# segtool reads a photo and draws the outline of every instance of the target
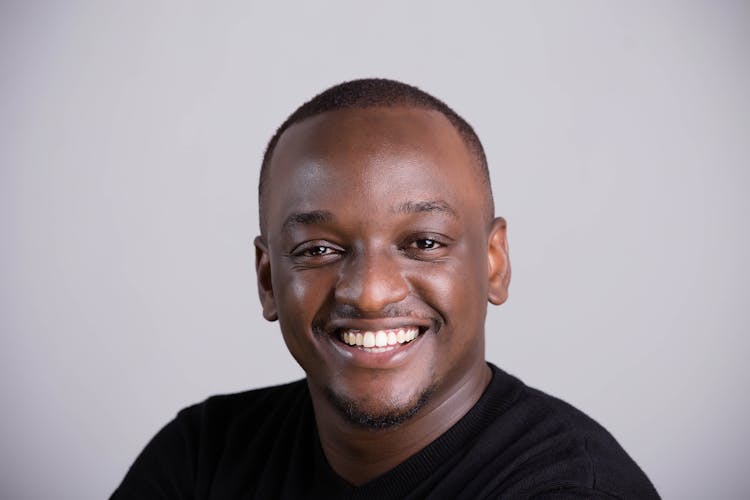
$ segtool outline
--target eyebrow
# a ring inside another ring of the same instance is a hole
[[[407,214],[429,212],[436,212],[446,214],[457,219],[457,213],[448,203],[442,200],[432,200],[430,201],[421,201],[417,202],[411,201],[404,202],[396,206],[392,211],[395,213]],[[324,224],[333,222],[334,216],[332,212],[325,210],[314,210],[306,212],[295,212],[289,215],[285,220],[282,226],[283,230],[290,230],[293,226],[304,225]]]
[[[446,202],[442,200],[433,200],[429,201],[420,201],[418,202],[410,201],[402,203],[395,207],[394,212],[407,214],[409,213],[436,212],[448,215],[454,218],[458,218],[456,211]]]
[[[296,212],[289,215],[285,220],[282,226],[284,230],[288,230],[297,225],[308,225],[329,223],[333,221],[334,217],[331,212],[323,210],[315,210],[307,212]]]

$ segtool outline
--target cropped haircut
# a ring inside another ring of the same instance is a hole
[[[393,80],[376,78],[351,80],[334,86],[320,93],[296,109],[278,128],[268,144],[263,157],[258,188],[259,212],[261,234],[265,234],[266,229],[265,216],[265,186],[274,151],[281,136],[289,127],[306,119],[326,112],[347,109],[362,109],[376,107],[411,107],[436,111],[444,115],[458,132],[476,161],[485,188],[487,218],[491,220],[494,215],[494,205],[486,156],[480,140],[469,123],[442,101],[414,86]]]

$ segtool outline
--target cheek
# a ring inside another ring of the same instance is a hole
[[[311,328],[314,318],[323,309],[328,285],[324,275],[317,270],[309,270],[305,272],[295,272],[287,269],[274,275],[274,294],[276,302],[280,329],[285,343],[289,351],[306,373],[315,373],[321,365],[314,347],[315,341]]]
[[[424,300],[440,312],[447,325],[459,323],[470,324],[484,321],[488,289],[487,262],[486,254],[479,250],[470,251],[466,248],[462,248],[448,261],[426,265],[418,272],[413,274],[413,282]]]
[[[282,331],[295,330],[302,328],[306,329],[310,326],[312,318],[319,312],[330,292],[333,281],[329,272],[319,269],[302,271],[290,271],[274,273],[274,288],[274,292]]]

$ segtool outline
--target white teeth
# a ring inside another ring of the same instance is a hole
[[[352,346],[357,346],[365,348],[370,352],[380,352],[387,350],[387,346],[392,346],[407,343],[415,339],[419,333],[418,327],[408,327],[410,328],[393,329],[373,331],[345,331],[340,334],[340,339],[345,343]]]
[[[375,336],[373,332],[368,331],[364,333],[363,340],[363,346],[366,347],[374,347],[375,345]]]
[[[387,345],[388,343],[388,337],[386,333],[382,331],[378,331],[375,335],[375,345],[378,347],[383,347]]]
[[[390,345],[394,345],[397,343],[397,339],[396,335],[393,331],[389,331],[387,335],[387,344]]]

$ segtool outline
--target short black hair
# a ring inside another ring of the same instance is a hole
[[[485,152],[480,140],[471,125],[442,101],[418,88],[395,80],[376,78],[368,78],[349,81],[338,84],[320,93],[296,109],[279,127],[269,142],[265,151],[261,167],[258,190],[259,212],[261,234],[265,234],[264,191],[268,170],[277,144],[283,132],[293,125],[306,119],[326,112],[345,109],[380,107],[413,107],[437,111],[443,114],[458,131],[476,160],[483,180],[486,185],[488,219],[494,218],[494,204],[490,183],[490,177]]]

